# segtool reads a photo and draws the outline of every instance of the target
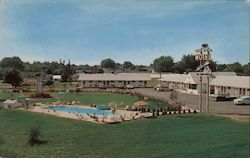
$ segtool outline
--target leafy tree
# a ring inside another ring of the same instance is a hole
[[[113,61],[113,60],[109,58],[110,59],[105,59],[101,61],[101,64],[102,68],[106,68],[115,69],[116,65],[115,61]]]
[[[232,64],[228,64],[226,67],[225,71],[230,72],[232,71],[236,73],[242,73],[243,71],[241,64],[238,62],[236,62]]]
[[[91,70],[91,67],[90,66],[86,64],[87,65],[81,65],[77,66],[77,70],[82,70],[80,71],[86,72]]]
[[[250,63],[246,64],[242,66],[243,72],[242,74],[245,75],[250,76]]]
[[[91,69],[92,73],[103,73],[103,70],[101,66],[99,65],[94,65]]]
[[[131,70],[135,69],[135,66],[129,61],[125,61],[123,64],[123,68],[126,69],[130,69]]]
[[[19,57],[5,57],[5,59],[4,57],[0,63],[0,67],[5,68],[5,69],[8,68],[13,68],[19,70],[24,70],[25,66],[24,68],[24,63],[22,61]]]
[[[61,73],[61,77],[63,82],[67,82],[67,81],[71,82],[72,80],[73,71],[71,67],[70,62],[64,67],[64,68],[62,72]]]
[[[210,65],[209,65],[212,72],[218,71],[217,70],[217,63],[213,61],[211,61]]]
[[[196,69],[200,64],[200,62],[196,60],[195,59],[195,55],[191,54],[187,55],[183,55],[183,58],[182,56],[181,61],[176,64],[177,70],[181,73],[186,72],[195,71]]]
[[[115,66],[116,71],[118,69],[122,69],[122,67],[123,65],[119,63],[116,63]]]
[[[2,80],[4,76],[2,71],[1,70],[0,68],[0,80]]]
[[[169,56],[162,56],[158,58],[157,58],[154,60],[152,65],[155,71],[160,72],[160,73],[163,72],[169,72],[173,71],[174,62],[173,64],[173,58]]]
[[[12,86],[16,86],[21,85],[19,84],[23,81],[20,75],[19,71],[18,71],[15,69],[10,69],[6,70],[6,71],[4,75],[4,82],[7,83],[12,84]]]
[[[138,71],[148,71],[147,68],[147,66],[143,65],[135,65],[135,69]]]
[[[227,66],[226,64],[217,64],[216,66],[216,70],[220,72],[225,71],[225,70]]]

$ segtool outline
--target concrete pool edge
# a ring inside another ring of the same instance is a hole
[[[122,109],[115,110],[121,115],[119,115],[116,117],[108,116],[104,118],[103,117],[99,117],[95,118],[87,116],[80,116],[76,114],[72,113],[65,112],[61,111],[54,111],[46,109],[49,105],[48,106],[44,107],[46,106],[40,107],[41,106],[36,106],[31,109],[30,109],[27,111],[40,113],[66,118],[77,120],[87,121],[89,122],[101,124],[118,123],[126,121],[135,120],[142,118],[151,117],[152,117],[152,113],[142,113],[138,111],[134,111],[120,110]],[[89,108],[91,107],[87,106],[80,105],[76,107],[82,107]]]

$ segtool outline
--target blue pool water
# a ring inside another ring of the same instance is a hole
[[[99,110],[94,108],[82,107],[78,107],[66,105],[61,105],[63,106],[49,106],[48,108],[49,110],[64,111],[62,112],[78,113],[88,115],[86,114],[95,115],[103,116],[113,115],[117,115],[117,113],[113,113],[109,110]]]

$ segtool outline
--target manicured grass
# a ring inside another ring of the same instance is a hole
[[[45,103],[45,104],[59,100],[63,102],[75,101],[79,101],[82,105],[86,105],[95,104],[95,105],[102,104],[110,104],[117,105],[118,108],[123,108],[128,105],[129,106],[135,105],[134,104],[134,102],[143,100],[129,94],[118,94],[110,93],[90,92],[85,92],[81,93],[69,92],[71,93],[66,93],[63,95],[58,95],[58,93],[50,93],[53,98],[51,99],[42,99],[28,100],[29,104],[33,104],[39,102]],[[14,93],[10,92],[6,93],[0,92],[0,103],[5,100],[7,99],[14,98],[14,99],[18,96],[22,95],[26,96],[30,96],[30,93]],[[155,101],[147,101],[149,102],[149,106],[153,108],[158,108],[157,102]],[[158,104],[162,105],[162,102]]]
[[[114,103],[118,105],[119,106],[123,107],[127,105],[133,105],[133,103],[139,100],[137,97],[132,96],[128,94],[123,95],[123,94],[102,93],[92,92],[84,92],[82,93],[65,93],[65,95],[60,95],[54,94],[55,98],[58,98],[59,100],[66,101],[80,101],[80,103],[84,105],[95,104],[105,104]]]
[[[65,157],[98,158],[150,158],[154,157],[158,158],[173,157],[190,157],[194,158],[202,157],[206,157],[210,158],[215,157],[247,157],[249,153],[249,129],[248,122],[237,122],[229,119],[218,117],[202,115],[163,116],[156,119],[145,119],[123,123],[116,125],[103,125],[45,115],[21,111],[2,111],[0,113],[0,155],[10,157],[31,157],[29,158],[46,157],[61,158]],[[44,140],[48,140],[48,144],[31,147],[27,143],[29,131],[31,127],[39,127]]]

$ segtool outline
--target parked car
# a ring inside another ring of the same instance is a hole
[[[234,99],[234,104],[239,105],[250,105],[250,96],[243,96],[237,99]]]
[[[127,87],[125,88],[130,89],[134,89],[134,86],[131,84],[129,84],[125,86]]]
[[[214,96],[213,95],[213,99],[216,101],[232,101],[237,98],[235,96],[231,96],[228,94],[219,94]]]
[[[118,85],[117,88],[120,89],[124,89],[127,88],[123,85]]]
[[[174,89],[167,87],[169,86],[162,85],[158,85],[153,88],[157,91],[171,91]]]
[[[103,84],[99,84],[99,89],[106,89],[106,88]]]

